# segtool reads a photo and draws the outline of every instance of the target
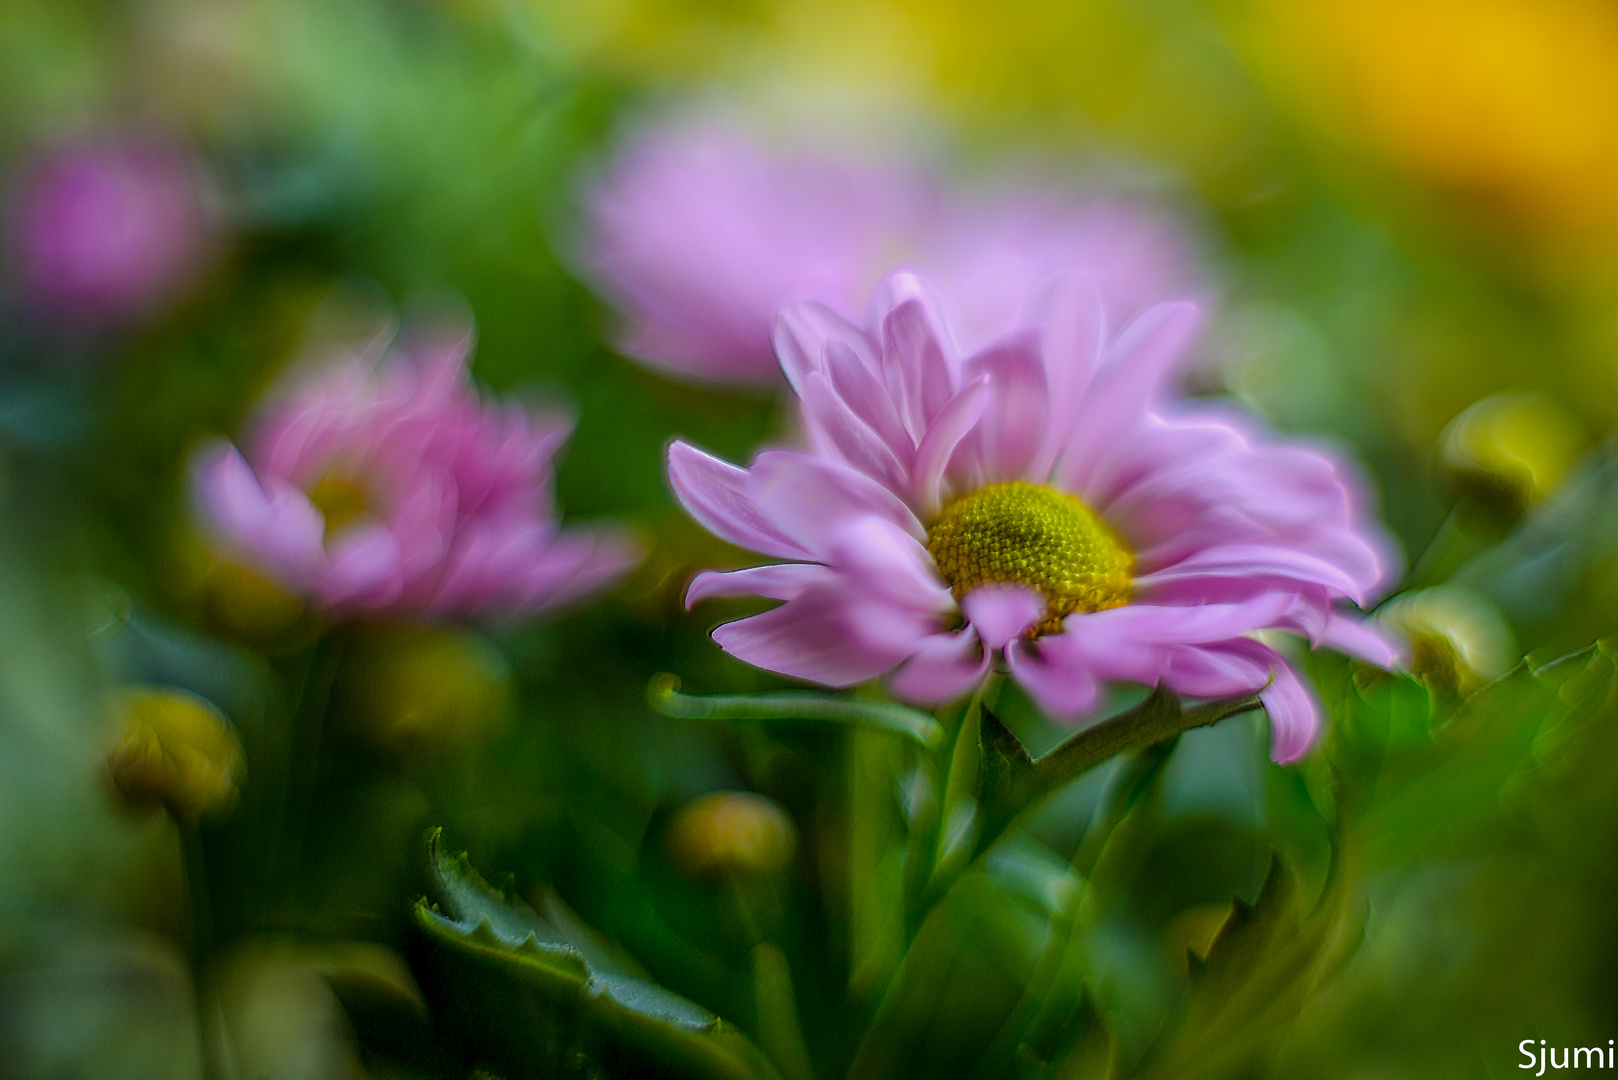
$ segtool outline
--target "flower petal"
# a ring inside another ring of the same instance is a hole
[[[971,690],[987,675],[992,657],[982,646],[976,634],[970,629],[931,635],[920,642],[915,651],[890,678],[889,685],[898,696],[908,701],[932,706],[954,700]]]
[[[834,587],[815,587],[765,613],[715,628],[713,638],[725,651],[754,666],[829,686],[847,686],[881,675],[903,661],[931,631],[925,619],[900,611],[881,612],[868,605],[851,605],[845,591]]]
[[[749,490],[750,477],[747,471],[728,464],[685,443],[676,441],[668,449],[669,479],[677,497],[693,518],[720,538],[744,548],[777,558],[804,559],[809,557],[808,551],[790,539],[768,519],[756,504]]]
[[[965,369],[967,379],[983,374],[991,380],[991,396],[973,440],[984,483],[1030,478],[1029,472],[1046,431],[1049,391],[1037,341],[1026,335],[1002,341],[968,360]]]
[[[819,372],[810,372],[804,378],[801,392],[802,414],[816,452],[840,461],[876,480],[891,490],[905,490],[909,472],[894,454],[891,448],[852,411],[835,392],[826,376]]]
[[[870,515],[848,523],[831,535],[828,544],[828,559],[846,579],[843,585],[862,597],[878,598],[920,612],[940,614],[954,611],[956,606],[948,588],[940,579],[924,546],[889,521]]]
[[[995,584],[980,587],[967,594],[961,601],[961,608],[977,632],[987,650],[998,651],[1032,627],[1045,612],[1044,596],[1034,590],[1014,584]]]
[[[685,602],[688,609],[708,599],[754,596],[783,601],[793,599],[811,586],[827,583],[835,577],[835,571],[814,563],[785,563],[761,566],[726,572],[708,571],[697,575],[688,586]]]
[[[875,358],[865,332],[825,305],[807,301],[787,305],[776,315],[773,334],[775,353],[783,374],[794,391],[802,395],[804,379],[809,373],[824,371],[826,352],[834,343],[865,358],[868,366],[875,367]]]
[[[1033,642],[1019,640],[1006,647],[1005,656],[1012,675],[1046,715],[1059,720],[1078,720],[1094,708],[1100,696],[1100,683],[1093,671],[1072,657],[1050,652],[1042,647],[1042,640]]]
[[[872,304],[885,313],[881,323],[882,367],[886,383],[908,432],[918,442],[932,420],[955,393],[955,381],[950,362],[952,351],[946,348],[949,338],[932,289],[912,274],[900,273],[887,278]]]
[[[931,518],[941,509],[943,501],[942,482],[951,459],[967,434],[978,422],[990,399],[991,387],[987,376],[980,376],[967,385],[947,403],[934,418],[917,448],[912,476],[912,498],[924,517]]]
[[[925,541],[926,531],[901,499],[872,479],[841,463],[795,451],[767,451],[759,455],[746,475],[751,504],[764,514],[770,527],[798,550],[798,558],[810,557],[824,562],[832,534],[848,523],[870,514],[888,520],[919,541]]]
[[[240,453],[230,444],[220,444],[202,454],[193,472],[193,492],[205,520],[230,544],[296,589],[308,587],[324,560],[324,518],[301,491],[273,475],[263,484]]]
[[[1182,358],[1201,317],[1195,305],[1184,302],[1157,304],[1126,327],[1107,352],[1106,362],[1087,389],[1057,469],[1058,483],[1069,490],[1087,491],[1091,475],[1128,428],[1142,421],[1162,381]]]
[[[329,561],[316,592],[319,602],[334,608],[363,611],[382,610],[399,595],[403,585],[400,569],[402,553],[398,539],[384,526],[379,523],[348,529],[335,540]]]
[[[1324,630],[1316,644],[1388,670],[1405,665],[1410,647],[1393,630],[1388,627],[1333,611],[1328,617]]]

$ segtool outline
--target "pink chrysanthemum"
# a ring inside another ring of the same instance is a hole
[[[552,457],[571,427],[565,420],[533,418],[518,405],[483,401],[466,377],[469,333],[379,357],[348,353],[297,380],[265,410],[246,458],[228,443],[206,448],[194,469],[194,491],[203,519],[222,547],[332,616],[412,618],[530,614],[568,602],[607,585],[639,559],[633,544],[613,531],[558,530],[552,503]]]
[[[198,163],[183,148],[161,137],[126,133],[53,146],[28,161],[14,185],[6,210],[7,262],[22,301],[31,314],[47,321],[94,327],[144,316],[179,295],[198,275],[217,237],[207,184]]]
[[[949,188],[917,167],[873,164],[813,151],[770,153],[735,129],[710,122],[639,131],[586,196],[587,226],[580,259],[593,281],[629,320],[621,346],[628,354],[667,371],[720,382],[767,383],[780,378],[769,340],[775,314],[789,302],[814,299],[855,320],[881,277],[902,266],[927,274],[952,305],[962,337],[969,345],[999,337],[1026,315],[1022,305],[1040,280],[1057,269],[1080,272],[1095,280],[1114,318],[1126,317],[1163,292],[1185,286],[1177,271],[1187,263],[1184,241],[1168,223],[1117,201],[1079,200],[1031,185],[977,195]]]
[[[744,471],[678,442],[670,448],[670,481],[687,510],[716,535],[784,563],[696,577],[687,601],[751,594],[785,602],[770,611],[716,628],[715,641],[744,662],[814,682],[840,687],[887,674],[897,695],[923,704],[948,701],[976,686],[996,659],[1053,717],[1078,718],[1094,707],[1105,680],[1158,684],[1195,698],[1260,691],[1272,722],[1274,757],[1291,761],[1309,748],[1319,724],[1315,700],[1283,657],[1256,635],[1280,629],[1387,666],[1395,649],[1343,607],[1369,601],[1397,563],[1390,542],[1363,512],[1359,483],[1342,461],[1325,452],[1278,442],[1222,407],[1174,398],[1172,380],[1198,319],[1194,305],[1159,304],[1110,338],[1100,297],[1086,282],[1058,279],[1029,327],[967,356],[957,350],[929,286],[904,273],[883,284],[868,332],[819,305],[799,304],[783,312],[775,336],[780,365],[799,401],[813,451],[766,450]]]

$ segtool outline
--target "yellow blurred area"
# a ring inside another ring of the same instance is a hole
[[[750,94],[770,98],[810,96],[822,112],[843,100],[853,111],[914,117],[937,109],[971,133],[992,138],[1036,132],[1063,150],[1106,141],[1184,165],[1218,196],[1240,197],[1252,183],[1253,149],[1262,142],[1265,115],[1210,16],[1194,8],[1158,13],[1112,2],[980,4],[959,0],[829,0],[738,0],[718,4],[668,0],[622,0],[588,5],[532,0],[539,26],[563,51],[605,70],[676,85],[692,81],[744,84]]]
[[[1216,200],[1241,200],[1274,181],[1270,116],[1279,110],[1341,145],[1357,148],[1530,238],[1556,260],[1602,253],[1618,231],[1618,8],[1604,0],[1253,0],[1245,4],[1132,5],[1106,0],[985,5],[959,0],[726,0],[618,0],[586,5],[530,0],[542,37],[581,62],[643,80],[736,83],[874,102],[901,113],[937,108],[970,131],[995,136],[1032,128],[1048,139],[1106,143],[1183,168]]]
[[[241,745],[228,721],[208,703],[190,693],[162,687],[128,687],[116,695],[112,708],[122,731],[107,758],[108,773],[119,794],[133,807],[162,806],[181,821],[228,812],[236,803],[245,768]]]
[[[1260,0],[1251,29],[1263,65],[1278,80],[1276,98],[1335,139],[1371,151],[1429,184],[1437,194],[1461,200],[1507,226],[1528,232],[1555,257],[1605,255],[1618,227],[1618,6],[1600,0]]]

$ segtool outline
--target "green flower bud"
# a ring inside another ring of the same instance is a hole
[[[509,712],[510,678],[505,660],[483,638],[457,627],[400,625],[359,629],[345,655],[336,690],[338,706],[351,732],[364,743],[395,758],[414,759],[447,753],[490,736],[503,724]]]
[[[161,688],[131,688],[119,692],[112,705],[123,732],[106,759],[113,786],[132,807],[162,806],[177,820],[187,821],[228,812],[236,803],[245,768],[240,742],[227,720],[206,701],[183,691]]]
[[[1537,394],[1509,393],[1486,398],[1463,411],[1447,426],[1440,438],[1440,465],[1459,493],[1515,516],[1555,491],[1572,469],[1585,448],[1586,438],[1577,420],[1556,402]]]
[[[1519,658],[1513,633],[1498,610],[1484,598],[1457,586],[1441,586],[1402,594],[1384,604],[1376,617],[1410,641],[1410,672],[1442,694],[1467,693],[1505,673]]]
[[[797,839],[795,825],[781,806],[765,796],[747,792],[717,792],[698,798],[681,809],[670,824],[666,840],[672,864],[692,877],[775,874],[789,865],[796,850]]]

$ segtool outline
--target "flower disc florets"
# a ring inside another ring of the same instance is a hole
[[[1058,632],[1064,617],[1075,612],[1094,612],[1127,604],[1131,593],[1135,557],[1123,540],[1077,496],[1027,482],[1011,481],[987,485],[950,501],[927,530],[927,549],[957,600],[986,584],[1011,583],[1029,586],[1043,595],[1046,605],[1044,616],[1034,629],[1034,635]]]

